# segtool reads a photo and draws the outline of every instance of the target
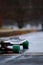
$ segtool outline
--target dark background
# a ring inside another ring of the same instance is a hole
[[[0,27],[3,23],[7,22],[6,23],[10,22],[9,23],[9,24],[12,23],[11,24],[14,22],[17,22],[19,27],[22,28],[23,24],[23,22],[27,22],[32,23],[37,22],[35,23],[39,22],[43,23],[43,0],[0,0]],[[4,20],[6,20],[15,20],[12,22],[13,21],[9,21],[11,22],[7,21]],[[42,25],[43,25],[43,24],[42,23]]]

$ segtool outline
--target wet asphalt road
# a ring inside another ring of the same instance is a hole
[[[24,55],[15,59],[9,60],[11,61],[1,62],[1,61],[6,59],[4,58],[10,58],[12,56],[0,56],[0,65],[43,65],[43,55],[39,55],[29,56],[25,55],[24,57]]]

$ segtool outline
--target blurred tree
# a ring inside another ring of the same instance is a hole
[[[10,5],[9,10],[11,6],[11,11],[10,11],[5,15],[5,19],[6,18],[10,17],[11,19],[15,19],[17,21],[19,29],[20,28],[24,27],[23,26],[23,20],[25,12],[24,8],[23,8],[25,4],[23,2],[27,1],[25,0],[10,0],[8,1],[8,5],[9,7]],[[7,16],[8,17],[6,17],[6,16]]]
[[[34,20],[34,19],[37,20],[41,17],[39,16],[43,16],[43,0],[0,0],[0,18],[2,15],[2,18],[7,19],[8,21],[8,19],[12,20],[16,20],[18,24],[19,28],[22,28],[24,20],[25,21],[27,22],[28,20],[28,22]],[[32,21],[32,23],[33,23],[33,22]]]
[[[3,23],[2,22],[3,20],[0,16],[0,28],[1,28]]]
[[[24,7],[23,9],[24,3],[23,5],[23,0],[12,0],[12,2],[11,3],[15,5],[16,16],[16,20],[18,24],[18,27],[21,28],[23,27],[23,20],[25,12]]]

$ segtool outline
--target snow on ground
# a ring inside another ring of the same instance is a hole
[[[40,23],[37,27],[36,25],[31,26],[30,24],[26,24],[22,29],[26,29],[30,30],[33,29],[38,30],[42,29],[42,27]],[[6,29],[7,28],[17,30],[19,29],[17,24],[13,24],[15,25],[4,25],[1,27]]]

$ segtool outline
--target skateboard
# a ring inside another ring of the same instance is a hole
[[[20,51],[20,46],[23,46],[23,49],[28,49],[29,44],[28,40],[22,39],[21,39],[18,37],[10,37],[8,38],[4,38],[0,39],[0,53],[9,53],[7,52],[19,53]]]

